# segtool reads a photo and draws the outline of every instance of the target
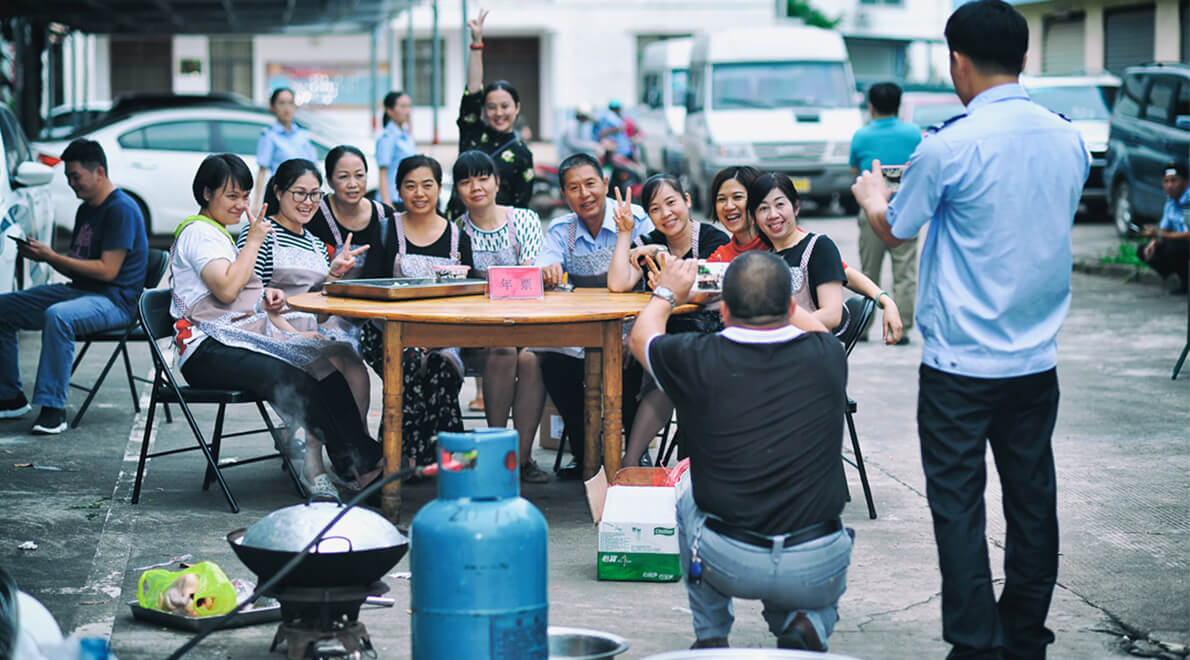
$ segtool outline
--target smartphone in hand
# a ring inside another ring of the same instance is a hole
[[[882,174],[890,191],[894,193],[898,191],[900,182],[907,165],[904,164],[900,165],[881,165]]]
[[[23,245],[27,246],[30,244],[28,239],[20,237],[15,236],[11,234],[5,235],[10,239],[18,243],[18,245]]]

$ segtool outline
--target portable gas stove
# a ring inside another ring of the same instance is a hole
[[[267,594],[281,603],[282,620],[269,651],[276,651],[281,643],[285,642],[287,659],[292,660],[325,660],[343,658],[354,660],[378,657],[364,624],[358,620],[360,607],[369,597],[382,595],[390,589],[384,582],[377,581],[367,586],[321,587],[278,587]]]

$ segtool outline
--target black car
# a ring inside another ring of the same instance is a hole
[[[1163,166],[1170,161],[1190,162],[1190,63],[1154,63],[1126,69],[1112,115],[1104,175],[1112,217],[1118,232],[1122,235],[1128,234],[1132,226],[1154,221],[1161,216],[1166,195],[1162,190]]]

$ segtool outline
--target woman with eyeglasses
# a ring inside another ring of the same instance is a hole
[[[286,297],[285,289],[264,286],[256,268],[259,255],[266,245],[275,247],[282,222],[272,223],[249,211],[253,179],[247,165],[233,153],[207,156],[194,177],[193,194],[200,211],[179,224],[171,251],[172,291],[170,312],[173,317],[181,371],[191,387],[246,390],[270,402],[290,423],[307,429],[307,462],[301,473],[313,493],[325,495],[335,492],[320,459],[323,443],[339,474],[363,487],[380,475],[381,448],[369,435],[351,397],[349,385],[330,359],[340,347],[298,332],[280,316]],[[226,228],[238,224],[246,213],[248,221],[240,233],[239,247]],[[341,257],[334,266],[341,271],[351,260]],[[298,184],[317,191],[307,178]]]
[[[491,156],[497,167],[499,181],[496,202],[501,205],[527,209],[531,198],[534,175],[533,155],[516,126],[521,110],[518,91],[506,80],[498,80],[484,85],[483,52],[483,26],[488,12],[482,9],[478,15],[467,23],[471,36],[467,86],[461,101],[458,120],[460,153],[472,150],[479,150]],[[456,193],[451,198],[447,215],[457,219],[466,209]]]
[[[434,278],[440,269],[460,268],[469,271],[473,266],[471,241],[467,233],[438,213],[438,198],[441,190],[442,170],[437,160],[424,155],[406,157],[397,167],[396,180],[405,211],[394,215],[387,225],[383,257],[371,256],[364,276],[407,278]],[[405,462],[424,466],[437,461],[435,435],[441,431],[464,431],[458,398],[463,381],[464,369],[459,348],[428,349],[412,347],[403,350],[403,408],[402,449]],[[383,338],[379,328],[372,323],[364,325],[360,352],[377,374],[383,376],[384,368]],[[373,269],[384,269],[384,274],[374,274]]]
[[[383,254],[383,226],[394,214],[394,208],[365,196],[367,185],[367,164],[363,153],[355,146],[339,145],[329,151],[324,162],[327,181],[332,192],[321,199],[307,229],[331,248],[336,254],[343,249],[348,235],[352,236],[352,249],[367,245],[369,249],[357,256],[354,267],[342,275],[341,279],[354,279],[362,277],[388,277],[380,261]],[[368,270],[369,256],[374,256],[376,268]]]
[[[254,271],[266,286],[282,290],[288,298],[320,287],[343,276],[353,268],[358,257],[367,252],[368,246],[351,247],[351,233],[345,239],[347,247],[336,251],[333,259],[326,245],[306,228],[323,196],[321,176],[313,162],[303,159],[291,159],[282,163],[268,184],[264,199],[267,209],[277,209],[270,219],[274,228],[269,240],[263,243],[257,255]],[[314,314],[292,310],[270,316],[273,324],[283,329],[327,342],[329,360],[348,382],[361,418],[365,422],[370,400],[370,383],[366,368],[358,352],[358,328],[341,318],[332,316],[322,321]],[[327,490],[321,480],[314,480],[310,488],[320,493]],[[307,451],[307,461],[322,459],[318,451]],[[245,238],[245,233],[241,233],[241,243]]]

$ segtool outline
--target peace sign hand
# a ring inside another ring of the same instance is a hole
[[[364,245],[358,248],[352,249],[350,244],[354,234],[349,232],[343,245],[336,253],[330,265],[330,275],[334,277],[341,277],[354,268],[356,263],[356,256],[368,250],[371,245]]]
[[[468,20],[467,25],[471,33],[471,42],[475,44],[481,44],[483,41],[483,24],[489,12],[485,9],[481,9],[476,17]]]
[[[268,207],[265,203],[254,217],[250,210],[246,212],[248,217],[248,232],[245,240],[246,244],[255,244],[259,246],[273,231],[272,223],[266,219]]]
[[[627,199],[623,197],[619,188],[615,188],[616,204],[614,210],[614,216],[617,228],[619,232],[626,232],[630,233],[634,231],[636,222],[632,212],[631,197],[631,189],[627,189]]]

